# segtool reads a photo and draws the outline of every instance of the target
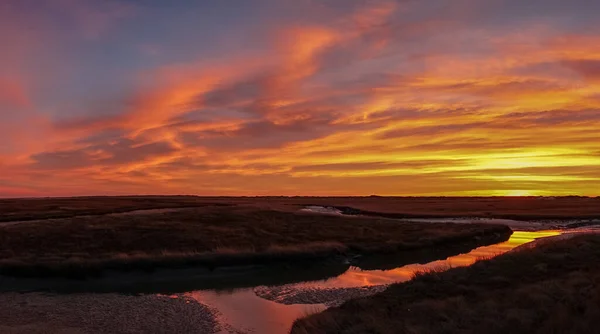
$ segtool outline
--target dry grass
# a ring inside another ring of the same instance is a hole
[[[432,268],[424,269],[413,272],[412,279],[418,279],[427,275],[432,276],[440,275],[453,268],[451,264],[446,264],[444,265],[440,265],[436,267]]]
[[[203,265],[214,266],[323,258],[343,253],[355,253],[394,252],[433,246],[471,242],[478,237],[508,236],[512,232],[505,226],[484,225],[400,223],[382,219],[335,217],[316,215],[307,215],[254,208],[247,206],[207,206],[203,207],[149,215],[105,216],[77,217],[11,225],[0,227],[0,274],[32,276],[66,274],[72,275],[97,274],[103,269],[152,269],[163,266]]]
[[[306,205],[316,205],[345,207],[349,212],[375,214],[396,218],[407,217],[486,217],[523,219],[557,219],[600,218],[600,198],[574,197],[560,197],[553,199],[533,197],[207,197],[185,196],[130,196],[128,197],[89,197],[67,198],[15,199],[0,199],[0,221],[12,221],[71,217],[81,215],[97,215],[148,209],[213,206],[218,205],[228,205],[258,207],[265,210],[296,211]]]
[[[588,235],[541,245],[537,248],[506,254],[491,260],[479,262],[470,267],[453,269],[446,272],[435,272],[417,275],[413,281],[395,285],[375,296],[351,301],[338,308],[330,309],[320,314],[310,316],[295,323],[291,333],[383,333],[597,333],[597,323],[600,316],[600,235]]]
[[[210,198],[201,198],[194,196],[125,196],[123,197],[87,197],[65,198],[45,198],[23,199],[0,199],[0,222],[17,221],[27,221],[32,220],[66,218],[84,215],[100,215],[150,209],[173,208],[201,207],[211,205],[228,205],[225,203],[211,202]]]
[[[394,218],[427,218],[472,217],[532,220],[577,219],[583,219],[600,218],[600,198],[574,197],[559,197],[554,199],[535,197],[361,197],[349,198],[325,198],[303,199],[304,203],[340,207],[347,213],[362,214]]]
[[[15,276],[33,277],[64,276],[74,278],[82,278],[90,276],[101,276],[105,270],[128,271],[134,270],[151,271],[161,267],[183,267],[200,265],[213,268],[219,266],[254,263],[258,264],[271,262],[319,259],[334,254],[340,254],[347,250],[345,246],[338,243],[315,243],[299,246],[278,246],[270,247],[260,252],[251,249],[219,248],[209,252],[172,252],[164,250],[152,254],[139,252],[129,253],[117,253],[95,258],[91,256],[74,256],[66,253],[64,258],[60,256],[47,257],[41,261],[31,258],[0,259],[0,273]]]

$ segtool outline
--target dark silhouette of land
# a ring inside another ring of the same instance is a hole
[[[5,200],[0,205],[8,207],[2,210],[4,219],[13,218],[21,221],[0,223],[0,274],[18,276],[65,276],[78,277],[99,275],[106,270],[140,270],[151,271],[157,268],[197,266],[213,267],[322,260],[337,256],[390,253],[468,243],[472,247],[507,238],[513,232],[504,225],[400,222],[382,218],[335,216],[299,213],[300,204],[270,199],[171,197],[143,197],[99,198],[19,200]],[[46,215],[53,219],[40,219]]]
[[[36,311],[21,300],[47,300],[41,294],[28,294],[23,298],[14,291],[49,291],[60,295],[56,300],[94,308],[95,293],[105,293],[99,299],[122,303],[119,315],[135,301],[113,293],[174,293],[203,289],[227,289],[282,284],[323,279],[341,274],[351,265],[364,269],[392,269],[411,263],[432,261],[508,239],[512,232],[509,227],[490,220],[472,224],[460,223],[452,218],[471,218],[467,222],[496,218],[536,221],[538,228],[558,226],[569,228],[597,224],[600,217],[600,199],[583,197],[455,197],[209,197],[180,196],[129,196],[125,197],[101,197],[10,199],[0,199],[0,276],[5,300],[19,300],[20,309],[5,308],[3,318],[19,324],[28,319],[21,316]],[[600,259],[600,236],[588,235],[561,241],[543,243],[536,248],[522,250],[477,263],[471,267],[423,273],[408,283],[394,285],[375,296],[352,300],[340,306],[296,321],[292,333],[535,333],[594,333],[596,320],[600,317],[600,273],[597,264]],[[181,304],[149,295],[138,301],[168,305],[173,314],[182,312]],[[211,310],[195,307],[194,318],[205,319],[208,328],[215,328]],[[64,308],[56,318],[70,324],[72,308]],[[332,214],[317,213],[304,210],[312,205]],[[424,218],[421,222],[401,218]],[[444,218],[426,222],[426,218]]]
[[[186,196],[125,196],[121,197],[36,198],[32,199],[0,199],[0,222],[34,220],[38,219],[65,218],[81,215],[100,215],[138,210],[215,206],[245,206],[282,211],[296,211],[308,205],[340,207],[348,213],[364,213],[399,218],[419,217],[424,218],[478,217],[520,219],[583,219],[600,218],[600,198],[572,196],[562,197],[382,197],[378,196],[360,197],[208,197]]]

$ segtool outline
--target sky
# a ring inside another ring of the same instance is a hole
[[[242,195],[368,195],[455,196],[502,195],[600,195],[600,5],[598,0],[203,0],[1,0],[0,5],[0,197],[148,194]]]

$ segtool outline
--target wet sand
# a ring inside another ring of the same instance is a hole
[[[387,288],[387,285],[370,286],[347,288],[306,288],[290,285],[291,286],[267,287],[258,287],[254,289],[255,294],[262,298],[286,305],[299,304],[323,304],[329,307],[338,306],[351,299],[370,296],[383,291]]]
[[[20,294],[16,293],[2,293],[0,297],[0,333],[8,334],[77,333],[111,334],[124,333],[215,333],[219,331],[214,311],[190,298],[182,296],[173,297],[148,295],[142,296],[131,296],[111,294],[50,295],[35,293]]]

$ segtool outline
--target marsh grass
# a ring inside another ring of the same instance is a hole
[[[101,215],[113,213],[122,213],[137,210],[215,206],[250,206],[267,210],[296,211],[309,205],[340,207],[346,214],[363,214],[393,218],[433,218],[468,217],[551,220],[556,219],[585,219],[600,218],[600,197],[594,198],[571,196],[550,199],[535,197],[383,197],[379,196],[365,197],[209,197],[187,196],[131,196],[113,197],[100,197],[50,198],[22,199],[0,199],[0,222],[66,218],[84,215]],[[573,227],[587,225],[591,223],[574,223]]]
[[[354,254],[389,253],[468,242],[481,238],[503,236],[507,238],[512,233],[509,228],[500,225],[430,224],[400,223],[384,219],[306,215],[249,207],[206,206],[206,207],[139,216],[135,215],[118,216],[112,215],[58,219],[46,222],[31,222],[0,227],[0,274],[22,276],[45,276],[58,275],[75,276],[98,275],[104,270],[152,270],[156,268],[201,265],[211,268],[229,265],[243,265],[314,260],[340,255]]]
[[[432,268],[421,269],[414,272],[411,278],[414,280],[415,279],[419,279],[423,278],[430,279],[438,279],[440,276],[440,274],[445,272],[453,268],[451,264],[447,263],[447,264],[440,265]]]
[[[391,286],[385,291],[374,296],[350,301],[337,308],[333,308],[297,321],[292,330],[293,334],[304,333],[467,333],[596,333],[600,310],[600,235],[588,235],[541,245],[536,248],[502,255],[490,260],[481,260],[470,267],[456,268],[443,272],[435,271],[416,274],[412,281]]]
[[[9,199],[0,199],[0,222],[41,220],[52,219],[63,219],[77,216],[96,215],[102,215],[128,212],[138,210],[189,208],[220,205],[227,206],[226,202],[211,201],[211,198],[201,198],[194,196],[129,196],[107,197],[89,197],[55,198]]]
[[[78,256],[71,254],[66,258],[55,257],[15,259],[0,260],[0,274],[29,277],[50,276],[65,276],[75,278],[83,278],[89,276],[100,276],[105,270],[126,271],[140,270],[145,271],[153,271],[160,268],[175,268],[191,266],[202,266],[213,268],[218,266],[237,265],[248,263],[261,264],[276,261],[306,261],[340,254],[347,249],[339,243],[329,242],[331,243],[316,243],[299,246],[273,246],[259,253],[252,249],[218,248],[212,251],[200,253],[194,252],[174,252],[166,250],[151,254],[138,252],[132,253],[119,253],[99,258],[92,258],[88,256]]]

